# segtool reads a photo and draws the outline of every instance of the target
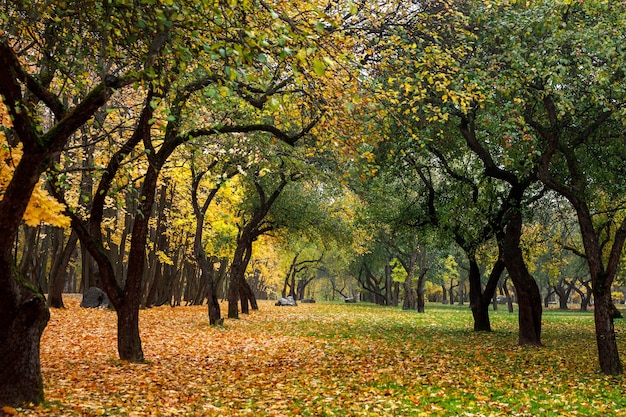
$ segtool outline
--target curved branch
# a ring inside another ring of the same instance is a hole
[[[58,120],[62,119],[65,115],[67,110],[58,97],[49,91],[32,76],[25,71],[21,65],[15,53],[5,40],[0,43],[0,55],[3,68],[13,73],[13,78],[22,82],[27,88],[31,92],[39,99],[47,105]]]
[[[484,165],[486,175],[499,179],[509,183],[514,187],[518,185],[519,181],[516,175],[503,169],[499,168],[486,148],[481,145],[476,135],[473,115],[462,116],[459,128],[469,148],[480,158]]]

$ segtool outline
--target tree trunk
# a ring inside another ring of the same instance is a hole
[[[413,281],[415,273],[415,268],[420,250],[418,249],[410,253],[407,262],[403,264],[407,273],[404,283],[404,288],[405,296],[403,304],[403,310],[419,310],[419,289],[420,283],[418,278],[418,295],[413,287]],[[422,310],[424,302],[422,292]]]
[[[450,281],[450,285],[448,289],[449,300],[449,304],[452,305],[454,304],[455,300],[454,288],[455,288],[460,285],[460,280],[458,284],[457,282],[457,285],[454,285],[454,279],[451,279]]]
[[[407,276],[403,284],[404,288],[404,295],[405,293],[402,309],[405,310],[413,310],[417,309],[417,297],[415,289],[413,287],[413,281],[411,276]]]
[[[469,268],[468,279],[470,287],[470,307],[472,311],[474,322],[474,331],[491,331],[490,321],[488,308],[489,308],[490,301],[484,302],[482,287],[481,280],[481,275],[478,263],[473,255],[468,254],[469,264]]]
[[[252,239],[249,235],[248,231],[245,227],[238,240],[237,247],[231,264],[228,294],[228,318],[238,318],[239,313],[238,308],[239,301],[241,301],[242,311],[243,315],[249,313],[248,297],[249,293],[244,287],[245,281],[245,273],[251,254],[248,253],[248,248],[252,248]]]
[[[201,248],[200,249],[197,258],[201,273],[201,280],[205,285],[208,304],[208,312],[210,324],[215,325],[222,322],[221,313],[218,297],[218,287],[221,283],[225,267],[225,263],[223,260],[221,263],[219,272],[216,273],[214,266],[215,262],[208,259]]]
[[[154,200],[158,174],[151,166],[145,176],[141,194],[142,202],[139,214],[135,216],[133,227],[128,260],[128,270],[124,290],[124,296],[121,304],[115,306],[118,320],[118,351],[120,359],[132,362],[144,362],[144,356],[139,331],[139,312],[143,295],[143,278],[146,261],[146,244],[150,215]]]
[[[76,246],[78,239],[76,232],[72,231],[62,254],[53,265],[50,275],[50,289],[48,297],[48,306],[54,308],[64,308],[62,295],[66,280],[66,270]]]
[[[387,261],[385,265],[384,271],[385,277],[385,292],[384,305],[391,306],[392,304],[392,287],[393,281],[392,274],[391,259],[387,255]]]
[[[33,288],[25,283],[25,277],[18,277],[12,252],[12,248],[24,213],[43,168],[42,161],[46,155],[29,153],[25,151],[13,174],[12,179],[6,188],[0,204],[0,386],[0,406],[13,406],[30,403],[39,404],[43,399],[43,382],[40,363],[40,339],[49,319],[49,313],[42,294],[38,294]],[[8,80],[4,78],[1,83]]]
[[[207,293],[208,302],[207,306],[209,318],[210,325],[214,325],[221,324],[223,320],[222,321],[221,315],[221,311],[218,298],[216,290],[211,284],[208,289],[208,295]]]
[[[6,326],[0,326],[0,405],[14,406],[31,403],[40,403],[44,398],[43,383],[40,362],[40,339],[49,318],[49,314],[43,298],[40,294],[31,293],[27,299],[21,301],[17,309],[13,312],[10,323]]]
[[[230,269],[230,276],[228,290],[228,318],[232,318],[236,319],[239,318],[239,311],[238,307],[241,291],[241,279],[238,278],[245,273],[245,266],[243,265],[244,253],[243,253],[245,249],[243,245],[238,245],[234,254]]]
[[[508,289],[508,287],[506,283],[506,278],[505,281],[502,287],[502,290],[506,298],[508,311],[509,313],[513,313],[514,312],[513,303],[513,299]]]
[[[142,349],[142,345],[139,332],[139,306],[140,300],[136,300],[132,301],[127,299],[122,305],[120,309],[116,310],[117,314],[117,329],[118,353],[121,360],[125,360],[131,362],[140,363],[144,361],[144,355]]]
[[[240,296],[239,297],[241,308],[241,313],[244,314],[249,314],[250,308],[249,300],[248,295],[249,295],[247,290],[244,286],[245,282],[245,280],[240,278],[239,281]]]
[[[292,297],[295,299],[297,298],[296,275],[296,270],[292,271],[289,286],[289,290],[287,295]]]
[[[400,282],[395,281],[393,282],[392,291],[392,304],[395,308],[399,305],[400,293]]]
[[[555,293],[554,288],[553,288],[550,286],[548,286],[546,295],[545,296],[543,300],[544,302],[544,308],[549,308],[550,297]]]
[[[118,351],[121,359],[131,362],[143,362],[144,356],[139,331],[139,311],[143,296],[143,278],[146,261],[146,249],[149,220],[155,198],[158,175],[158,171],[151,165],[148,169],[142,187],[140,209],[134,220],[129,253],[127,278],[124,287],[124,296],[121,305],[115,306],[118,320]]]
[[[569,296],[569,292],[567,292],[564,296],[559,295],[559,309],[562,310],[568,310],[568,303],[567,303]]]
[[[605,375],[620,375],[624,370],[619,357],[614,326],[614,319],[613,314],[614,306],[611,297],[611,293],[610,289],[603,290],[602,286],[598,285],[593,287],[594,299],[594,312],[596,336],[597,345],[600,368]]]
[[[594,229],[591,215],[588,208],[584,206],[576,207],[587,260],[592,281],[592,291],[594,299],[594,311],[597,347],[601,371],[606,375],[620,375],[624,371],[619,357],[613,320],[613,313],[614,307],[611,297],[611,287],[614,280],[626,233],[626,218],[622,223],[621,227],[616,231],[608,262],[608,268],[604,268],[601,245]]]
[[[580,310],[583,311],[587,311],[589,306],[591,302],[591,298],[593,294],[592,290],[589,284],[584,282],[583,286],[585,286],[585,292],[580,291],[582,292],[579,293],[581,297]]]
[[[254,293],[250,287],[244,276],[240,278],[240,289],[241,293],[240,296],[242,311],[243,314],[249,314],[250,309],[254,310],[258,310],[258,305]]]
[[[220,262],[220,267],[216,274],[214,269],[211,282],[210,282],[208,294],[208,310],[210,322],[211,325],[221,324],[224,321],[221,317],[221,311],[218,298],[219,288],[225,278],[228,262],[223,258]]]
[[[416,265],[419,265],[419,273],[417,283],[417,310],[420,314],[425,312],[425,289],[426,275],[428,271],[427,262],[427,253],[426,249],[422,245],[416,253],[415,261]]]
[[[288,273],[285,278],[282,291],[281,292],[281,297],[283,298],[287,297],[287,293],[289,286],[290,273]]]
[[[244,257],[241,264],[242,268],[240,269],[238,278],[240,282],[239,286],[240,290],[240,296],[242,311],[245,314],[249,314],[249,309],[258,310],[258,306],[253,292],[246,280],[245,273],[250,261],[252,253],[252,243],[253,239],[250,234],[246,233],[246,237],[243,241],[245,245]],[[293,283],[292,289],[295,288],[295,283]]]
[[[474,331],[491,331],[489,312],[489,307],[495,295],[499,280],[505,267],[502,258],[501,246],[499,249],[499,257],[493,266],[487,282],[483,291],[481,283],[479,266],[474,254],[472,253],[468,256],[470,267],[469,271],[470,299],[470,306],[472,310],[474,321]]]
[[[17,282],[10,252],[5,252],[0,260],[0,406],[16,406],[31,403],[40,403],[44,399],[43,384],[40,363],[40,338],[49,319],[49,313],[42,295],[34,292],[29,287]]]
[[[307,279],[306,278],[302,278],[298,280],[297,284],[297,288],[296,295],[294,298],[295,300],[300,301],[304,299],[305,290],[308,283]]]
[[[417,310],[420,314],[425,312],[425,290],[426,274],[420,274],[417,281],[417,287],[416,296]]]
[[[542,301],[540,292],[535,280],[529,273],[525,263],[520,245],[519,246],[522,230],[522,216],[520,210],[511,210],[503,241],[503,261],[516,289],[517,298],[519,309],[519,345],[528,345],[541,346],[541,331]]]

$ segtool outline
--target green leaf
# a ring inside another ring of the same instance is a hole
[[[316,59],[313,62],[313,69],[316,75],[320,76],[324,76],[326,71],[326,65],[323,61]]]
[[[352,15],[356,15],[358,12],[358,6],[353,2],[349,2],[349,6],[350,14]]]

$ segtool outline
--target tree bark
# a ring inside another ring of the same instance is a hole
[[[458,287],[460,284],[460,279],[459,281],[455,286],[454,283],[454,279],[451,278],[450,283],[450,285],[448,289],[449,300],[449,304],[452,305],[453,305],[455,301],[455,297],[454,288]]]
[[[238,278],[245,273],[245,269],[247,265],[243,265],[244,255],[244,251],[245,249],[243,245],[238,244],[234,254],[230,269],[230,277],[228,289],[228,318],[232,318],[236,319],[239,318],[239,310],[238,306],[241,292],[241,279]]]
[[[515,287],[519,309],[519,345],[541,346],[541,331],[542,301],[540,292],[536,282],[527,269],[520,245],[522,230],[522,216],[520,211],[512,208],[509,212],[510,217],[506,227],[505,235],[503,241],[503,261]]]
[[[506,278],[505,281],[502,287],[502,290],[506,298],[508,311],[509,313],[513,313],[514,312],[513,303],[513,298],[510,293],[508,287],[506,283]]]
[[[140,363],[144,361],[144,356],[139,331],[139,306],[140,300],[133,300],[131,299],[122,304],[117,312],[118,352],[120,359],[136,363]]]
[[[425,275],[420,275],[417,280],[416,293],[416,304],[417,312],[421,313],[425,313],[425,281],[426,283]]]
[[[24,281],[28,277],[18,277],[11,250],[25,211],[35,186],[43,169],[43,155],[25,152],[15,170],[11,181],[5,190],[3,198],[0,202],[0,273],[0,406],[15,406],[28,403],[40,403],[43,399],[43,383],[40,364],[40,339],[49,319],[49,313],[42,295]]]
[[[42,295],[31,291],[27,287],[22,287],[20,293],[9,294],[3,293],[0,297],[0,313],[3,317],[0,327],[0,406],[16,406],[31,403],[40,403],[44,400],[43,382],[40,363],[40,339],[49,319],[49,313]],[[3,261],[0,270],[2,274],[6,273],[7,262]]]
[[[613,311],[614,307],[611,297],[611,287],[617,271],[617,266],[626,236],[626,219],[623,220],[621,225],[616,232],[606,269],[603,264],[601,244],[593,227],[593,221],[589,210],[583,203],[576,207],[584,245],[592,281],[592,291],[594,299],[594,313],[597,345],[600,367],[603,373],[607,375],[619,375],[623,373],[623,366],[619,357],[613,320]]]
[[[419,310],[419,296],[413,286],[413,281],[415,273],[415,269],[418,253],[419,255],[419,250],[415,250],[410,255],[406,264],[403,263],[407,273],[404,283],[404,291],[405,295],[402,308],[404,310]],[[424,307],[423,292],[422,290],[422,303],[422,308]],[[418,294],[419,292],[419,278],[418,280]]]
[[[550,298],[555,292],[554,288],[552,286],[548,285],[546,294],[543,300],[544,302],[544,308],[549,308]]]
[[[624,371],[620,360],[616,340],[613,316],[613,305],[610,291],[601,292],[594,290],[594,312],[597,347],[600,367],[604,374],[611,375],[619,375]]]
[[[421,247],[418,252],[416,260],[419,267],[419,273],[417,283],[417,310],[420,314],[425,312],[425,291],[426,275],[428,271],[427,262],[427,253],[425,248]]]
[[[40,339],[49,318],[49,313],[42,295],[37,293],[33,288],[25,283],[25,277],[18,277],[11,251],[21,220],[43,167],[41,160],[43,155],[24,153],[0,202],[0,278],[0,405],[19,405],[32,402],[39,403],[43,400],[43,382],[40,366]]]
[[[48,298],[48,306],[54,308],[64,308],[64,305],[62,295],[66,280],[66,270],[73,253],[75,250],[78,239],[76,232],[72,231],[68,241],[66,244],[62,254],[53,265],[50,275],[50,288]]]
[[[468,253],[469,266],[469,277],[468,277],[470,289],[470,307],[472,311],[474,322],[474,331],[492,331],[489,314],[489,307],[494,296],[497,284],[504,269],[504,263],[500,256],[493,267],[489,279],[483,291],[479,266],[474,253]]]
[[[217,290],[212,286],[214,285],[209,285],[207,295],[208,302],[207,307],[210,325],[215,325],[219,324],[223,321],[221,317],[221,311],[217,294]]]
[[[118,351],[121,359],[131,362],[143,362],[144,358],[139,331],[139,311],[142,301],[143,277],[146,261],[146,249],[149,220],[155,198],[158,175],[157,169],[151,165],[148,169],[142,186],[140,210],[134,220],[129,253],[127,278],[124,287],[124,293],[123,302],[116,309],[118,321]]]
[[[258,306],[255,295],[250,286],[246,280],[244,276],[241,280],[240,285],[240,289],[241,293],[240,296],[242,311],[243,314],[249,314],[250,309],[254,310],[258,310]]]

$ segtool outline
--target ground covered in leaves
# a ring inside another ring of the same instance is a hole
[[[77,299],[68,299],[66,310],[54,310],[42,340],[42,368],[45,380],[46,402],[40,406],[17,411],[21,415],[88,416],[111,415],[140,416],[428,416],[435,415],[490,416],[521,415],[525,416],[626,415],[625,377],[605,377],[598,373],[592,315],[575,312],[544,312],[543,348],[517,348],[516,315],[501,311],[492,314],[493,334],[473,333],[470,309],[429,304],[424,314],[362,304],[303,304],[296,307],[278,307],[262,302],[259,310],[238,320],[227,320],[224,327],[209,327],[206,307],[160,307],[141,311],[140,322],[146,364],[128,364],[117,360],[115,312],[80,308]],[[616,322],[621,354],[626,359],[626,322]]]

